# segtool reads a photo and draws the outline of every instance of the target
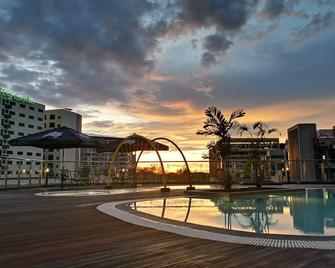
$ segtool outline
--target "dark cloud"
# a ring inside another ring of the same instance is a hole
[[[217,57],[218,58],[222,57],[227,50],[233,45],[233,42],[226,37],[225,34],[221,33],[217,33],[215,34],[209,35],[205,37],[203,42],[203,46],[206,52],[203,53],[201,60],[201,64],[206,67],[210,67],[210,66],[215,64],[218,63]]]
[[[1,71],[2,78],[8,81],[15,81],[21,83],[25,83],[33,81],[37,77],[39,73],[35,71],[33,71],[20,67],[19,67],[12,64],[9,65],[4,67]]]
[[[212,65],[216,65],[218,62],[216,58],[212,53],[208,52],[204,52],[201,57],[201,64],[205,67],[211,67]]]
[[[274,19],[284,14],[289,15],[293,15],[294,11],[293,12],[293,8],[298,2],[298,0],[266,0],[263,8],[260,12],[259,15],[265,18],[270,19]],[[295,15],[301,15],[302,10],[300,12]]]
[[[1,53],[0,54],[0,62],[6,62],[9,58],[5,55]]]
[[[301,42],[314,36],[327,29],[332,25],[335,20],[335,13],[332,11],[328,11],[328,12],[324,14],[318,13],[314,15],[311,19],[309,23],[300,29],[291,33],[292,36],[299,42]]]
[[[151,53],[156,47],[157,43],[156,36],[150,32],[142,24],[142,16],[154,8],[154,4],[149,1],[138,1],[134,0],[124,1],[102,1],[76,0],[63,1],[21,0],[23,1],[1,2],[0,8],[5,16],[0,16],[0,49],[9,55],[26,60],[41,67],[42,62],[52,65],[55,70],[57,85],[49,89],[45,87],[42,91],[59,92],[53,101],[57,103],[61,100],[69,105],[74,102],[73,97],[82,102],[102,103],[108,99],[127,100],[127,94],[123,89],[130,87],[133,81],[141,77],[153,68],[153,62],[150,58]],[[15,83],[23,89],[22,81],[8,75],[8,70],[2,68],[1,72],[5,74],[8,82]],[[42,101],[48,101],[43,98],[46,94],[40,96]],[[36,82],[32,76],[30,82]]]
[[[238,1],[234,0],[227,0],[223,1],[219,0],[182,0],[180,3],[180,11],[179,18],[182,25],[194,28],[203,27],[216,27],[220,30],[227,31],[235,31],[241,29],[246,23],[249,17],[252,13],[258,1],[256,0],[242,0]]]
[[[206,36],[203,43],[204,48],[209,51],[214,53],[223,54],[233,43],[232,41],[227,38],[224,34],[218,33],[216,34],[214,34]]]

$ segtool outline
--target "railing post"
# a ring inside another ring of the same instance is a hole
[[[5,174],[5,178],[4,185],[5,189],[7,189],[8,183],[8,171],[9,167],[8,163],[8,159],[7,157],[5,161],[6,165]]]
[[[31,179],[32,175],[32,162],[30,162],[29,167],[29,186],[31,186],[31,181],[32,177]]]
[[[19,162],[18,175],[18,179],[17,184],[18,182],[18,187],[22,186],[21,185],[21,159]]]

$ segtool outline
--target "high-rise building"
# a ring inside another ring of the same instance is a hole
[[[38,176],[40,170],[43,164],[37,160],[43,160],[43,150],[33,147],[17,147],[9,145],[9,140],[19,137],[38,132],[43,130],[43,119],[45,107],[44,105],[34,102],[32,99],[11,94],[3,88],[0,88],[0,108],[1,114],[0,137],[0,156],[2,157],[1,162],[1,176],[7,174],[8,178],[17,177],[19,172],[21,177],[34,176]],[[33,160],[27,167],[27,161],[23,161],[20,159],[28,159]]]
[[[335,179],[335,127],[332,129],[323,129],[317,130],[316,124],[312,123],[313,124],[298,124],[288,129],[288,155],[290,170],[290,175],[291,181],[331,181]]]
[[[64,172],[70,176],[76,176],[75,172],[79,172],[80,150],[79,148],[72,148],[70,149],[61,149],[44,149],[44,160],[49,162],[48,164],[51,175],[60,176],[62,167],[60,166],[64,163]],[[82,128],[82,116],[79,114],[74,112],[70,109],[60,109],[46,110],[44,117],[44,126],[45,130],[65,126],[73,129],[77,131],[81,132]]]

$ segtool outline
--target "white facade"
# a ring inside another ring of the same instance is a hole
[[[18,147],[9,145],[9,140],[19,137],[38,132],[43,130],[43,120],[45,106],[39,103],[35,103],[31,100],[26,98],[21,98],[10,94],[3,89],[1,89],[0,100],[1,121],[0,130],[0,156],[2,157],[1,162],[1,177],[4,177],[7,172],[7,177],[10,178],[18,177],[18,173],[22,178],[30,176],[38,178],[43,164],[37,160],[43,160],[43,150],[33,147]],[[22,159],[28,159],[32,160],[30,165],[30,162]]]
[[[52,110],[46,110],[44,118],[44,130],[65,126],[73,129],[77,131],[81,132],[82,128],[82,116],[79,114],[73,112],[69,109],[56,109]],[[64,169],[67,174],[74,177],[79,170],[80,152],[80,148],[76,148],[72,149],[64,149]],[[50,171],[53,175],[60,176],[61,172],[61,165],[63,158],[63,149],[44,149],[44,161],[50,161],[48,164]]]

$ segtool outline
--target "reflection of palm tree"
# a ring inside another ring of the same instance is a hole
[[[211,201],[215,203],[221,213],[222,212],[224,215],[224,228],[230,230],[232,229],[232,221],[231,219],[233,215],[234,217],[234,212],[232,202],[228,201],[225,201],[220,199],[220,200]]]
[[[243,227],[250,227],[257,233],[269,233],[270,229],[269,227],[275,224],[279,221],[277,220],[276,222],[272,222],[271,217],[272,219],[272,215],[269,215],[267,208],[267,200],[263,198],[256,198],[254,203],[255,207],[255,212],[249,212],[242,214],[249,220],[249,224],[243,226],[240,222],[239,224]]]

